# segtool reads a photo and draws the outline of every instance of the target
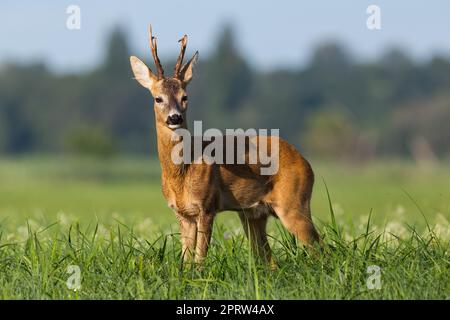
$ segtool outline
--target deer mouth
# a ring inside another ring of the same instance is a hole
[[[180,128],[181,128],[181,124],[168,124],[168,127],[173,130]]]

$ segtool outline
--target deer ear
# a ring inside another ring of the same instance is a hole
[[[198,59],[198,50],[194,55],[182,68],[180,72],[180,76],[179,77],[182,82],[186,85],[189,83],[193,76],[193,73],[194,67]]]
[[[136,80],[144,87],[150,90],[153,84],[157,79],[157,78],[146,65],[146,64],[136,57],[134,56],[130,56],[130,61],[132,70],[134,74]]]

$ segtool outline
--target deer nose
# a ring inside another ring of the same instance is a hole
[[[171,114],[173,115],[168,116],[166,123],[169,125],[179,125],[183,123],[183,119],[181,115],[179,114]]]

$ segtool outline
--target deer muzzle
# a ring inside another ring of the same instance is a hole
[[[178,114],[171,114],[173,115],[169,115],[166,121],[167,125],[171,128],[177,127],[181,125],[183,123],[183,119],[182,115]]]

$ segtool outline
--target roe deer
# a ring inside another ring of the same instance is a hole
[[[217,213],[227,210],[237,211],[242,222],[246,234],[252,245],[252,250],[258,257],[274,266],[266,233],[266,226],[269,215],[279,218],[284,226],[301,241],[309,246],[321,241],[311,219],[310,205],[314,176],[310,165],[293,146],[278,137],[260,136],[246,140],[246,144],[264,142],[271,149],[272,141],[277,141],[279,147],[277,152],[278,172],[272,175],[261,175],[259,171],[262,165],[258,158],[257,164],[240,164],[174,163],[171,158],[171,152],[176,143],[172,138],[175,129],[187,128],[186,114],[188,102],[186,88],[193,76],[193,70],[198,57],[198,51],[186,64],[182,65],[187,42],[186,34],[180,41],[181,49],[172,77],[166,77],[157,54],[157,44],[150,27],[150,46],[157,70],[156,75],[140,60],[134,56],[130,57],[131,66],[136,80],[144,87],[149,89],[154,99],[154,109],[156,122],[158,154],[162,171],[162,191],[170,208],[174,211],[179,222],[184,260],[201,262],[206,256],[211,236],[214,219]],[[244,155],[248,161],[248,154]]]

